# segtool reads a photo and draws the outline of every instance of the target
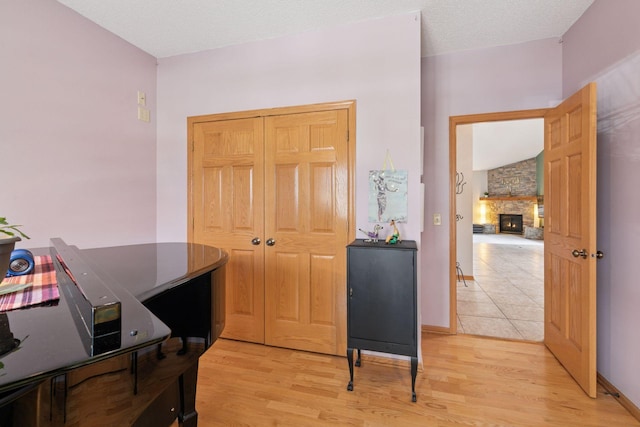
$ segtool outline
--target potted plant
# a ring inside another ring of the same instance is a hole
[[[21,240],[21,237],[28,239],[30,238],[20,230],[21,225],[14,225],[10,224],[5,217],[0,217],[0,281],[3,279],[9,267],[10,258],[16,242]]]

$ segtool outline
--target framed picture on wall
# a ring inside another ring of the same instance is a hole
[[[369,189],[368,218],[369,222],[387,222],[394,220],[397,222],[407,222],[408,210],[407,185],[408,171],[404,170],[371,170],[369,173]]]

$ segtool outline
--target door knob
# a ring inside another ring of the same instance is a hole
[[[256,237],[252,239],[251,242],[254,245],[259,245],[261,242],[260,238]]]
[[[266,245],[270,246],[274,246],[276,242],[275,241],[273,238],[269,238],[266,242]]]
[[[604,257],[604,253],[601,251],[597,251],[595,255],[596,258],[598,259],[602,259]]]
[[[576,249],[575,249],[572,251],[572,255],[577,258],[577,257],[581,257],[584,259],[586,259],[588,255],[586,249],[584,249],[580,251]]]

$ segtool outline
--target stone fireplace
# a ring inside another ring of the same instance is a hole
[[[499,214],[499,229],[501,233],[509,233],[522,235],[523,231],[523,215],[513,214]]]
[[[537,201],[536,196],[520,196],[504,197],[496,196],[482,199],[482,203],[486,204],[486,223],[495,224],[497,230],[500,230],[501,215],[519,215],[522,219],[522,229],[526,226],[531,227],[535,226],[534,222],[535,217],[534,212]]]
[[[537,194],[537,180],[536,159],[532,158],[524,161],[489,170],[487,173],[487,183],[490,196],[529,196]]]
[[[535,208],[537,204],[537,180],[536,157],[487,171],[488,196],[480,199],[484,205],[485,219],[486,223],[495,225],[496,231],[509,233],[522,234],[527,227],[533,227],[537,225],[535,219]]]

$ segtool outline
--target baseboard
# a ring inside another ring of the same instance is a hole
[[[622,393],[612,384],[603,376],[598,372],[597,375],[597,380],[600,385],[605,389],[607,393],[614,397],[633,417],[640,421],[640,409]]]
[[[430,325],[421,325],[421,332],[424,333],[430,333],[447,334],[451,335],[452,333],[451,329],[447,327],[434,326]]]

